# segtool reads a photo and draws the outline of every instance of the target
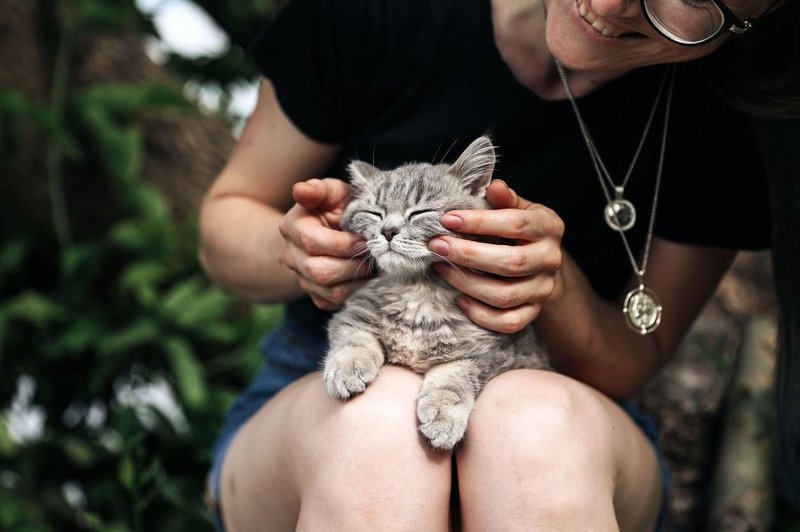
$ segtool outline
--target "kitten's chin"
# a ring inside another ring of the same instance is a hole
[[[376,262],[379,270],[390,276],[397,277],[416,277],[424,274],[430,262],[427,258],[422,258],[412,259],[395,252],[388,251],[376,258]]]

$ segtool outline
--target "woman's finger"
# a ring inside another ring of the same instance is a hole
[[[299,282],[301,287],[310,297],[315,306],[323,310],[334,310],[340,308],[353,293],[364,284],[365,280],[353,280],[340,283],[330,286],[323,286],[317,285],[304,278],[300,277]]]
[[[434,238],[429,244],[429,249],[436,254],[455,264],[469,268],[508,277],[517,277],[535,275],[544,272],[552,273],[561,267],[561,247],[554,241],[549,239],[534,243],[518,246],[491,244],[462,239],[448,236]]]
[[[286,240],[291,242],[309,255],[324,255],[343,258],[356,256],[364,252],[366,247],[362,239],[354,234],[326,227],[320,223],[316,216],[302,216],[292,219],[288,214],[281,226],[281,233]]]
[[[345,259],[327,256],[310,256],[300,249],[292,245],[287,245],[284,261],[286,265],[301,277],[319,286],[330,286],[340,283],[366,277],[370,274],[370,262],[365,258]]]
[[[510,208],[495,210],[463,210],[451,211],[442,216],[441,223],[445,228],[461,233],[499,237],[510,239],[528,241],[536,241],[546,238],[552,238],[560,240],[563,235],[564,225],[560,218],[550,209],[542,205],[531,205],[527,210]]]
[[[433,267],[437,273],[449,284],[461,292],[490,306],[501,309],[511,309],[527,303],[544,303],[552,294],[554,286],[554,280],[552,275],[533,276],[513,279],[509,278],[488,277],[468,270],[461,270],[440,262]]]
[[[527,209],[535,203],[521,197],[502,180],[496,179],[491,182],[486,192],[486,198],[492,208],[497,209],[511,208],[518,209]]]
[[[519,331],[532,323],[540,313],[541,305],[524,304],[512,309],[498,309],[463,294],[457,300],[457,304],[466,315],[476,324],[486,329],[505,334],[511,334]]]
[[[336,216],[340,215],[350,198],[350,188],[348,184],[338,179],[332,178],[312,179],[297,183],[292,188],[292,198],[301,206],[310,211],[315,211],[319,213],[330,213]]]

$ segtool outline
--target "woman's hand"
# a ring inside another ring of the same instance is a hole
[[[430,242],[429,249],[445,257],[458,268],[442,263],[435,265],[436,271],[450,284],[464,294],[457,299],[458,305],[473,322],[487,329],[503,333],[513,333],[529,325],[538,315],[543,304],[557,292],[562,259],[561,240],[564,230],[564,223],[552,210],[521,198],[502,181],[496,180],[491,183],[487,191],[487,199],[494,210],[473,210],[451,211],[442,218],[442,225],[455,232],[504,238],[513,241],[517,245],[502,245],[477,242],[449,236],[437,237]]]
[[[310,180],[298,183],[292,189],[292,196],[296,204],[289,210],[280,223],[280,232],[285,241],[283,260],[285,266],[297,274],[300,287],[307,293],[319,309],[330,310],[340,307],[353,292],[362,285],[369,273],[369,263],[362,255],[366,245],[357,236],[340,230],[339,223],[343,212],[349,200],[349,185],[337,179],[327,178]]]

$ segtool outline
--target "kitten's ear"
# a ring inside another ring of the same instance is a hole
[[[491,179],[496,160],[495,150],[490,137],[482,136],[472,142],[447,171],[458,178],[465,185],[472,195],[483,197]]]
[[[347,168],[351,178],[351,185],[357,189],[361,189],[376,175],[380,172],[380,170],[367,162],[356,160],[350,163]]]

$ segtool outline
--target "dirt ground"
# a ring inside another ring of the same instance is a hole
[[[743,328],[748,318],[761,313],[774,318],[776,308],[771,278],[771,265],[768,253],[741,253],[730,273],[724,278],[713,299],[705,309],[673,360],[639,397],[641,408],[655,417],[661,428],[661,440],[666,460],[671,469],[673,486],[668,502],[669,513],[667,530],[671,532],[700,531],[705,529],[709,510],[710,483],[714,468],[721,423],[721,410],[735,365]]]

